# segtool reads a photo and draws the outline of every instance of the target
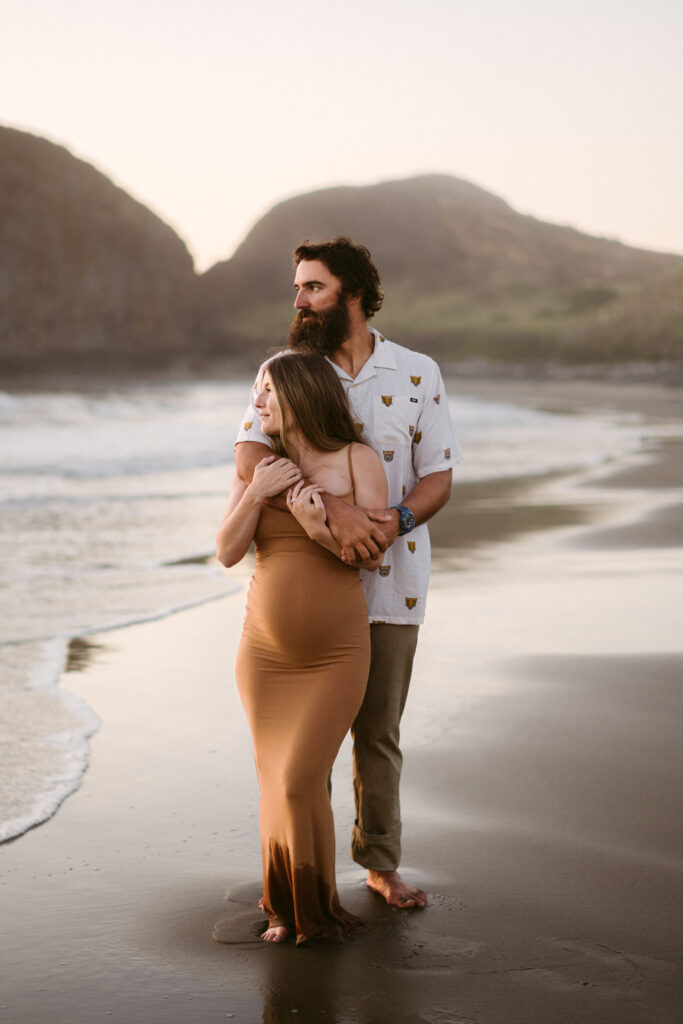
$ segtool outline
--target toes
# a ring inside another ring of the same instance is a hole
[[[405,908],[423,907],[427,901],[427,894],[420,890],[415,890],[404,895],[398,896],[395,901],[395,905]]]
[[[382,880],[378,884],[369,878],[365,883],[371,890],[384,898],[388,905],[403,909],[422,908],[426,905],[428,897],[424,891],[416,887],[410,887],[401,882],[397,884]]]

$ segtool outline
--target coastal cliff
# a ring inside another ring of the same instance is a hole
[[[446,360],[473,357],[518,361],[558,360],[564,362],[683,358],[683,257],[642,250],[518,213],[503,200],[466,181],[446,175],[428,175],[369,186],[331,188],[295,197],[277,205],[256,224],[230,260],[216,264],[199,281],[203,318],[202,329],[215,345],[219,337],[281,344],[292,310],[292,249],[298,242],[346,234],[368,246],[381,271],[387,300],[376,320],[386,334]]]
[[[267,347],[283,344],[292,314],[292,250],[299,242],[346,234],[369,247],[382,275],[387,300],[376,322],[387,335],[448,362],[480,358],[513,364],[682,361],[683,355],[683,257],[641,250],[516,212],[506,201],[471,183],[446,175],[426,175],[367,186],[327,188],[280,202],[258,221],[232,256],[198,277],[184,242],[167,224],[101,173],[60,146],[25,132],[0,126],[0,370],[4,373],[129,373],[173,367],[205,370],[218,360],[257,364]]]
[[[72,156],[65,148],[24,132],[0,127],[0,367],[6,369],[69,371],[87,368],[92,372],[138,365],[158,365],[187,350],[195,279],[192,260],[183,241],[166,224],[92,166]]]

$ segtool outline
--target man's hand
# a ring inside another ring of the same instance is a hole
[[[365,510],[367,516],[370,521],[378,524],[386,540],[386,547],[382,549],[377,557],[362,560],[354,556],[356,552],[351,552],[352,556],[350,560],[342,554],[342,560],[352,566],[370,571],[374,571],[382,564],[384,551],[391,546],[399,534],[400,521],[398,511],[394,508],[387,508],[383,509],[369,509]]]
[[[448,470],[430,474],[418,481],[412,491],[402,498],[402,503],[412,511],[417,525],[427,522],[448,500],[451,493],[452,471]],[[382,530],[386,543],[384,550],[393,544],[399,535],[400,519],[398,509],[393,507],[385,509],[366,509],[366,516]],[[362,568],[375,568],[376,566],[357,561],[349,564],[358,564]]]
[[[364,509],[354,506],[326,493],[323,498],[330,531],[340,547],[342,560],[350,565],[362,565],[363,562],[376,560],[381,553],[385,551],[388,545],[387,538],[380,523],[385,515],[384,511],[374,510],[375,520],[371,519]]]
[[[383,509],[367,510],[367,515],[370,520],[379,524],[387,540],[387,547],[391,546],[399,535],[400,521],[399,511],[393,507]]]

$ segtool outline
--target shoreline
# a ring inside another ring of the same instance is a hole
[[[671,440],[662,435],[648,454],[571,477],[461,485],[435,551],[435,568],[403,731],[404,871],[431,892],[429,909],[413,913],[391,910],[363,887],[363,874],[347,858],[352,809],[348,740],[335,767],[333,796],[338,842],[338,877],[342,902],[370,923],[367,936],[334,950],[267,947],[246,933],[238,946],[212,942],[211,930],[224,916],[252,918],[260,868],[256,783],[248,731],[234,687],[231,664],[241,626],[244,590],[167,618],[88,637],[90,659],[84,670],[63,677],[64,686],[95,709],[103,724],[91,742],[91,765],[79,788],[47,823],[0,847],[7,926],[2,953],[11,973],[0,1000],[13,1023],[114,1021],[279,1020],[359,1022],[472,1021],[495,1024],[517,1019],[533,1024],[565,1019],[627,1024],[675,1021],[683,995],[680,889],[683,862],[677,837],[683,777],[679,736],[683,711],[679,683],[683,659],[676,594],[683,563],[683,526],[674,516],[660,537],[657,515],[681,503],[681,417]],[[649,430],[671,420],[672,410],[654,417],[643,407]],[[250,568],[243,563],[229,578],[244,583]],[[460,548],[448,542],[461,529]]]
[[[477,550],[488,543],[530,531],[586,520],[591,512],[577,503],[571,508],[562,501],[557,502],[552,495],[542,504],[536,496],[536,491],[548,472],[560,480],[569,473],[570,461],[563,469],[547,470],[547,459],[536,460],[536,470],[526,478],[518,475],[524,465],[532,463],[519,447],[515,463],[506,467],[509,476],[492,476],[479,483],[467,480],[468,462],[464,475],[458,470],[457,498],[433,524],[433,538],[438,548],[455,549],[459,558],[466,556],[468,549]],[[55,752],[44,746],[45,764],[54,763],[54,771],[46,773],[46,789],[40,796],[40,813],[33,814],[24,801],[12,800],[11,793],[23,793],[20,776],[3,791],[3,820],[21,818],[18,827],[4,828],[2,837],[21,834],[40,820],[47,821],[66,796],[74,790],[84,766],[84,760],[77,771],[71,758],[66,773],[56,763]],[[177,593],[178,605],[172,603],[148,613],[110,621],[100,613],[97,624],[88,629],[83,621],[79,632],[62,634],[57,642],[63,646],[67,637],[72,650],[75,636],[97,635],[109,629],[124,628],[132,622],[161,617],[188,606],[187,596]],[[593,432],[605,424],[607,428],[623,432],[624,443],[612,449],[614,439],[605,439],[605,450],[623,450],[625,446],[637,444],[633,426],[626,419],[619,423],[620,414],[606,413],[603,408],[598,416],[593,415],[590,432],[579,432],[580,444],[591,449]],[[522,389],[519,383],[506,381],[505,392],[486,397],[519,407],[539,405],[539,388]],[[566,415],[566,397],[558,421],[563,427],[549,427],[548,450],[552,451],[556,442],[555,461],[563,448],[565,431],[572,428],[573,418]],[[181,559],[177,564],[216,561],[209,556]],[[502,406],[502,413],[513,420],[519,415],[516,409]],[[484,461],[478,472],[491,473],[494,467]],[[459,410],[467,422],[467,401],[463,401]],[[51,785],[57,798],[44,798]],[[57,680],[61,664],[53,664]],[[485,413],[482,421],[483,436],[486,437]],[[500,380],[490,383],[500,389]],[[40,735],[50,743],[47,732]],[[456,507],[458,511],[456,524],[453,518]],[[163,392],[165,383],[157,381]],[[19,750],[20,736],[14,746]],[[56,788],[49,776],[58,781]],[[39,638],[33,637],[33,643],[40,643]],[[492,414],[496,415],[495,406],[491,406]],[[572,402],[577,398],[572,389]],[[199,597],[200,604],[207,598]]]
[[[91,640],[104,638],[109,634],[152,622],[161,621],[213,601],[218,600],[239,589],[239,583],[230,583],[226,578],[225,590],[175,606],[159,609],[137,617],[107,624],[70,634],[10,642],[4,646],[20,646],[27,643],[50,644],[59,651],[54,664],[54,681],[49,684],[43,683],[31,688],[48,692],[55,690],[61,702],[73,717],[72,735],[61,733],[48,737],[46,742],[54,746],[65,746],[66,760],[55,775],[49,779],[51,789],[43,791],[32,807],[18,817],[5,820],[0,827],[0,846],[17,840],[30,831],[49,821],[59,810],[63,803],[78,790],[89,765],[90,744],[102,724],[100,719],[87,702],[74,696],[67,684],[69,673],[86,670],[95,650],[104,646]],[[62,662],[59,668],[57,658]]]
[[[517,389],[530,385],[529,396],[533,401],[533,392],[538,386],[552,388],[570,388],[580,385],[596,389],[605,384],[614,389],[653,387],[680,393],[683,388],[683,360],[673,360],[579,363],[561,363],[546,361],[519,362],[479,359],[449,360],[437,358],[447,384],[462,383],[467,392],[471,388],[480,391],[482,398],[485,391],[509,388]],[[255,347],[245,352],[241,358],[229,357],[203,361],[195,365],[182,360],[162,366],[113,366],[105,374],[82,368],[63,370],[58,360],[52,373],[38,372],[4,366],[2,391],[10,394],[16,391],[107,390],[113,387],[166,385],[176,383],[198,382],[219,377],[251,380],[266,356],[265,351]]]

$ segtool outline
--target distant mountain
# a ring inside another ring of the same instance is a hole
[[[477,355],[499,358],[584,360],[679,357],[683,355],[683,323],[680,306],[683,293],[683,257],[644,251],[517,213],[505,201],[468,182],[444,175],[429,175],[363,187],[336,187],[298,196],[277,205],[256,224],[230,260],[215,265],[199,281],[202,329],[211,345],[281,344],[292,313],[292,250],[298,242],[346,234],[368,246],[382,274],[387,301],[375,321],[385,333],[408,345],[417,345],[446,359]]]
[[[256,224],[232,257],[197,278],[186,246],[172,229],[93,167],[43,138],[0,126],[0,371],[73,371],[102,374],[181,364],[206,367],[221,358],[256,364],[268,347],[283,344],[292,314],[292,250],[298,242],[346,234],[369,247],[380,270],[387,298],[375,322],[388,337],[432,353],[445,362],[473,356],[514,361],[590,361],[683,359],[683,257],[643,251],[517,213],[505,201],[468,182],[444,175],[428,175],[370,186],[327,188],[279,203]]]
[[[166,224],[86,162],[77,159],[65,149],[34,135],[0,126],[0,369],[87,369],[94,373],[132,365],[157,365],[186,350],[191,323],[195,279],[193,263],[184,243]]]

